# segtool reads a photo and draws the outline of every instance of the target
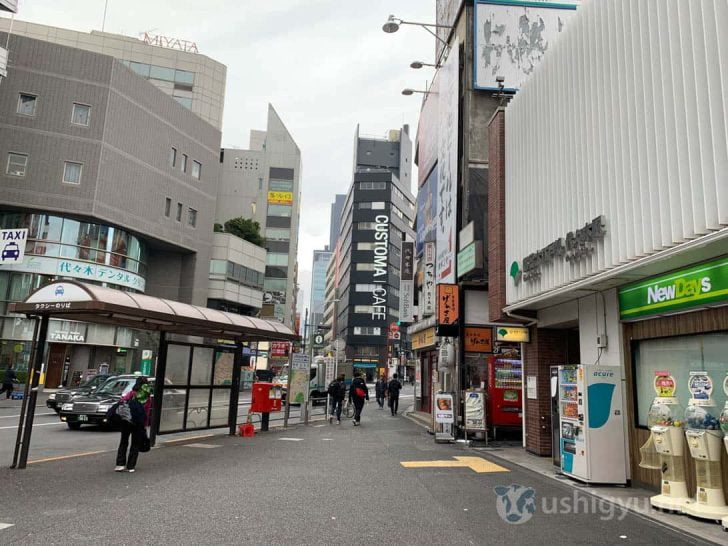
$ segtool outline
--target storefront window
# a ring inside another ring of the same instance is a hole
[[[713,398],[718,408],[722,408],[726,398],[721,386],[728,370],[728,333],[709,334],[664,338],[641,341],[635,344],[634,357],[637,426],[647,427],[647,416],[649,408],[655,396],[654,385],[655,371],[666,371],[675,378],[677,385],[676,396],[683,407],[687,407],[690,396],[688,390],[689,371],[705,371],[713,381]]]

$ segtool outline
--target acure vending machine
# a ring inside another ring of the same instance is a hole
[[[627,463],[625,449],[621,372],[618,366],[575,365],[571,366],[559,366],[560,432],[561,469],[564,474],[584,482],[611,484],[627,484]]]
[[[521,397],[523,384],[522,379],[522,360],[490,356],[488,360],[488,374],[487,397],[488,408],[487,413],[487,420],[495,435],[498,427],[522,427],[522,401]]]

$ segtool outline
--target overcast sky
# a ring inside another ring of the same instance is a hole
[[[265,129],[268,102],[272,103],[302,150],[302,207],[299,252],[300,285],[305,294],[302,307],[309,307],[312,251],[328,243],[330,204],[335,193],[345,193],[352,178],[353,135],[358,122],[364,135],[384,136],[386,131],[408,123],[415,134],[421,95],[401,96],[402,88],[424,89],[432,69],[411,70],[408,64],[414,60],[433,62],[434,38],[420,27],[404,26],[396,34],[385,34],[380,28],[390,13],[409,21],[434,23],[436,0],[109,0],[105,31],[137,37],[140,32],[147,31],[196,42],[200,52],[228,66],[222,145],[248,147],[250,129]],[[18,19],[82,31],[101,30],[105,0],[21,0]]]

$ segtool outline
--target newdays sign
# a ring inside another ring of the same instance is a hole
[[[728,299],[728,256],[696,266],[626,286],[619,291],[620,317],[625,320],[656,314],[710,304]]]

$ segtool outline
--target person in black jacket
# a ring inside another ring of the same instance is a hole
[[[365,382],[362,378],[360,372],[355,372],[353,380],[349,390],[349,402],[353,403],[355,410],[354,420],[353,422],[355,427],[360,425],[361,414],[364,404],[364,402],[369,400],[369,395],[368,388]]]
[[[13,390],[13,383],[16,378],[15,373],[11,365],[8,365],[3,378],[2,387],[0,390],[1,395],[4,391],[6,394],[6,399],[9,399]]]
[[[393,379],[389,382],[388,389],[389,406],[391,411],[391,415],[394,416],[398,413],[398,403],[400,390],[402,389],[402,385],[398,379],[398,375],[393,373]]]
[[[345,375],[341,374],[338,378],[331,382],[331,383],[328,387],[328,392],[330,399],[330,408],[329,423],[332,424],[335,416],[337,420],[337,424],[341,424],[341,419],[342,407],[346,392],[345,382]]]
[[[387,383],[384,376],[380,376],[380,377],[375,386],[376,399],[379,406],[379,409],[383,409],[387,388]]]

